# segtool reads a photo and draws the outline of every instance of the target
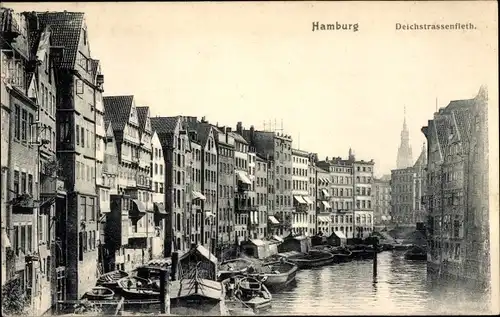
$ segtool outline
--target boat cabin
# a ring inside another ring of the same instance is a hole
[[[335,231],[327,238],[327,242],[329,245],[336,246],[345,246],[347,242],[347,239],[343,232],[339,231]]]
[[[259,259],[263,259],[269,257],[278,253],[277,247],[277,243],[269,241],[258,239],[250,239],[250,240],[243,242],[241,246],[243,253],[249,256],[254,257]]]
[[[326,237],[322,235],[315,235],[311,237],[311,244],[312,246],[323,245],[327,244],[327,237]]]
[[[303,253],[307,253],[309,249],[309,238],[305,236],[295,236],[289,235],[291,236],[286,237],[283,242],[279,245],[278,250],[281,254],[283,252],[294,251]]]
[[[193,245],[190,250],[185,253],[179,258],[178,267],[178,273],[179,279],[187,278],[189,274],[198,266],[198,276],[203,279],[213,280],[217,280],[217,272],[218,262],[216,256],[214,255],[207,249],[201,245]]]
[[[227,309],[224,304],[225,292],[220,282],[200,278],[199,275],[200,271],[198,271],[196,275],[191,278],[172,282],[170,290],[170,313],[176,315],[197,316],[201,315],[212,316],[220,316]]]

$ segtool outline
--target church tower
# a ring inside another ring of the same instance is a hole
[[[413,165],[412,150],[409,141],[409,133],[406,122],[406,106],[404,109],[404,117],[403,128],[401,132],[401,142],[398,150],[397,161],[397,169],[401,169],[409,167]]]

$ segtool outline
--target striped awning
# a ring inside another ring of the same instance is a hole
[[[275,224],[279,224],[279,221],[273,216],[269,216],[268,218],[271,223]]]
[[[193,200],[195,199],[206,200],[206,197],[201,193],[196,191],[192,191]]]
[[[322,205],[323,204],[325,208],[331,208],[330,204],[326,201],[322,201]]]
[[[330,195],[326,189],[322,189],[322,192],[325,197],[330,197]]]
[[[330,218],[326,216],[318,216],[318,221],[321,222],[330,222]]]
[[[243,183],[250,185],[252,184],[252,181],[248,178],[247,173],[246,173],[242,171],[236,171],[237,176],[239,181],[241,181]]]
[[[303,199],[309,204],[314,204],[314,202],[308,197],[310,196],[302,196]]]
[[[296,201],[300,204],[307,204],[307,202],[301,197],[303,196],[293,196]]]

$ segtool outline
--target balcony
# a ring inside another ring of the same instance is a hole
[[[243,213],[247,213],[251,211],[251,210],[255,210],[258,208],[257,207],[252,205],[251,203],[251,199],[249,198],[235,198],[235,212]]]
[[[249,178],[246,172],[242,171],[236,171],[237,184],[237,188],[238,192],[244,192],[249,190],[252,184],[252,182]]]

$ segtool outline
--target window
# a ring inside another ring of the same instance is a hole
[[[50,112],[49,105],[49,100],[50,102],[49,97],[48,89],[49,88],[45,87],[45,94],[44,98],[45,104],[45,110]]]
[[[87,220],[86,215],[86,197],[80,197],[80,219],[85,220]]]
[[[81,146],[84,147],[85,147],[85,131],[84,127],[81,127],[80,133],[81,139]]]
[[[83,252],[84,250],[83,245],[84,239],[83,232],[79,232],[79,261],[83,261]]]
[[[21,111],[19,105],[15,105],[15,110],[14,127],[15,139],[19,140],[20,138],[21,133],[20,124]]]
[[[27,111],[23,109],[22,111],[21,124],[21,139],[22,141],[26,141],[27,139],[27,125],[28,115]]]
[[[29,194],[32,195],[33,193],[33,175],[29,174],[31,175],[28,175],[28,180],[27,189]]]
[[[14,192],[19,194],[19,184],[20,178],[19,171],[14,171]]]

